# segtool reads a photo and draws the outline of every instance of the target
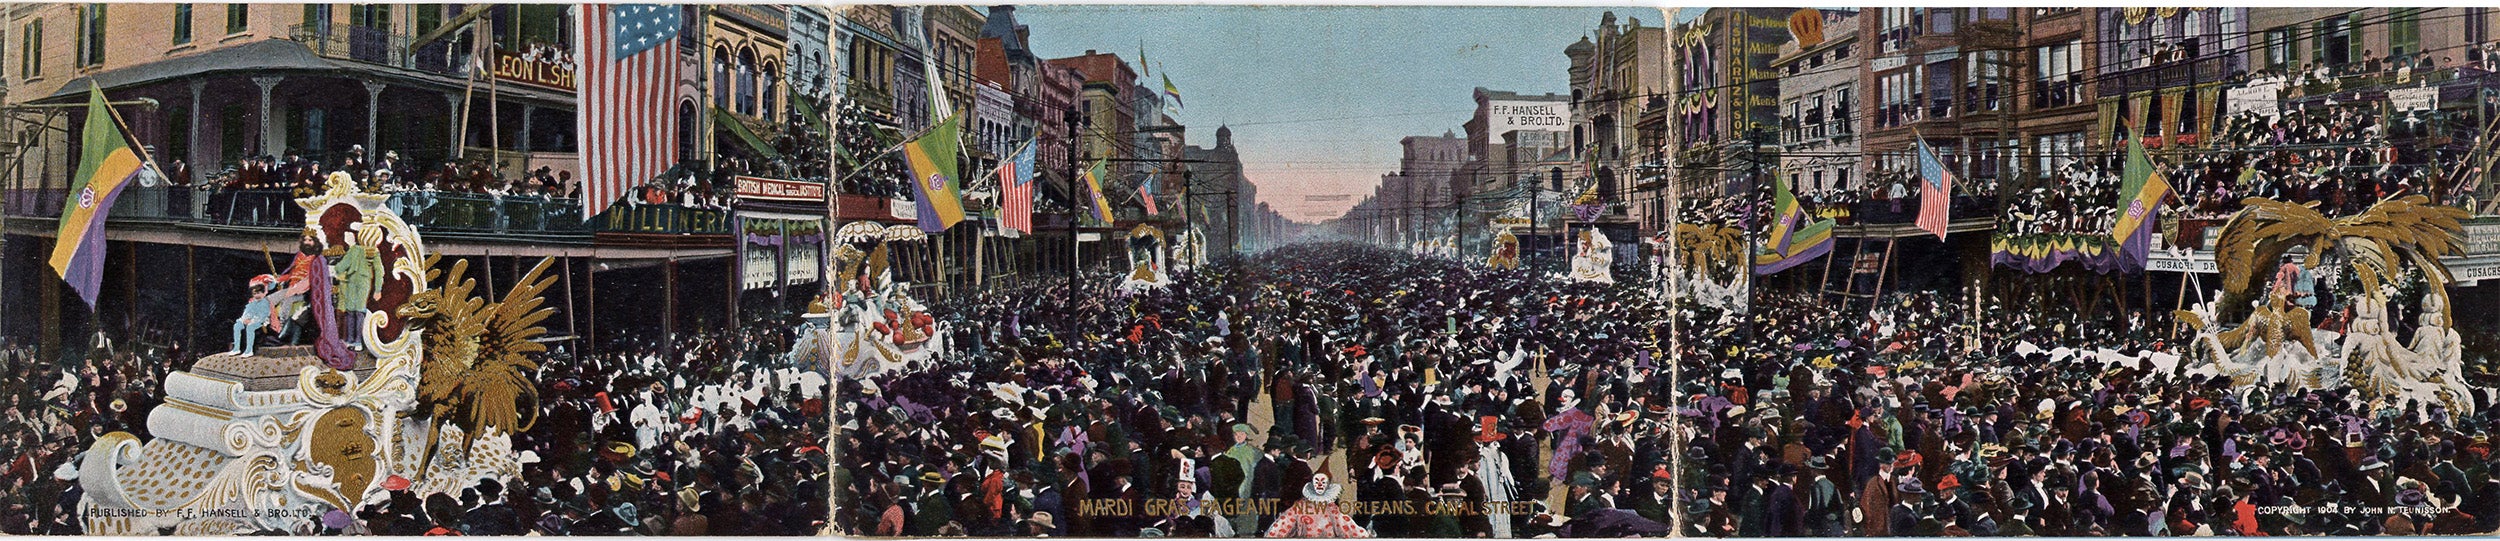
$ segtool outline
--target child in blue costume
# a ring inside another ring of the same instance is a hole
[[[235,320],[232,332],[233,345],[229,352],[249,356],[255,355],[258,329],[268,323],[271,309],[267,286],[275,281],[270,275],[262,275],[252,279],[250,284],[251,292],[250,299],[240,316]]]

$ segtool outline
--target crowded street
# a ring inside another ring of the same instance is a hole
[[[29,2],[1,5],[0,223],[0,534],[79,536],[836,536],[856,538],[1510,538],[2500,536],[2500,93],[2500,11],[2479,6],[1697,7],[1571,5],[723,4],[237,4]]]
[[[1668,478],[1662,441],[1669,376],[1659,340],[1662,305],[1640,287],[1567,282],[1543,273],[1504,270],[1347,243],[1290,246],[1175,276],[1172,287],[1124,296],[1104,286],[1054,284],[993,294],[938,308],[941,318],[995,322],[917,370],[842,382],[841,394],[862,398],[845,406],[840,442],[842,532],[876,536],[974,535],[1135,536],[1146,530],[1173,536],[1243,535],[1316,536],[1295,520],[1296,502],[1341,489],[1363,503],[1344,510],[1364,532],[1533,537],[1591,506],[1634,508],[1582,501],[1593,492]],[[1666,506],[1584,522],[1631,534],[1665,535]]]

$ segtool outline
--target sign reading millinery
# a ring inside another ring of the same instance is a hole
[[[825,186],[821,183],[775,179],[747,176],[736,176],[736,194],[743,199],[752,199],[817,203],[825,200]]]
[[[569,91],[576,90],[575,73],[570,60],[565,52],[554,48],[541,47],[525,52],[496,49],[495,60],[492,72],[497,79],[524,83]]]
[[[2439,88],[2408,88],[2388,90],[2388,96],[2394,108],[2399,111],[2428,110],[2436,108]]]
[[[1570,112],[1566,103],[1537,101],[1488,101],[1487,108],[1489,133],[1495,135],[1513,131],[1567,131],[1570,125]]]

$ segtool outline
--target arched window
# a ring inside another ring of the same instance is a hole
[[[713,107],[727,109],[730,105],[732,79],[729,64],[731,56],[726,44],[715,45],[713,53],[712,79]]]
[[[749,115],[756,115],[756,87],[757,65],[754,50],[750,47],[740,49],[737,59],[737,87],[736,102],[737,112]]]
[[[758,116],[768,121],[776,119],[775,113],[779,107],[778,96],[778,89],[783,80],[780,73],[780,67],[777,63],[767,62],[762,70],[759,89],[761,105],[758,112]]]
[[[694,162],[697,158],[697,128],[698,120],[695,101],[691,100],[682,100],[677,111],[677,154],[679,162]]]

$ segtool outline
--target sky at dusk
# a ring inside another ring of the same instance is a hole
[[[1249,179],[1259,187],[1259,198],[1290,219],[1309,222],[1338,217],[1372,191],[1382,175],[1397,170],[1402,136],[1457,134],[1474,109],[1472,90],[1477,87],[1525,93],[1569,93],[1568,64],[1563,48],[1594,31],[1605,11],[1655,27],[1663,16],[1656,8],[1538,7],[1428,7],[1035,5],[1017,7],[1016,17],[1031,28],[1031,47],[1043,59],[1076,56],[1091,50],[1117,54],[1134,65],[1142,47],[1153,88],[1168,73],[1187,105],[1173,117],[1187,127],[1189,144],[1212,147],[1216,127],[1229,124]],[[1337,200],[1308,199],[1333,194],[1352,194]]]

